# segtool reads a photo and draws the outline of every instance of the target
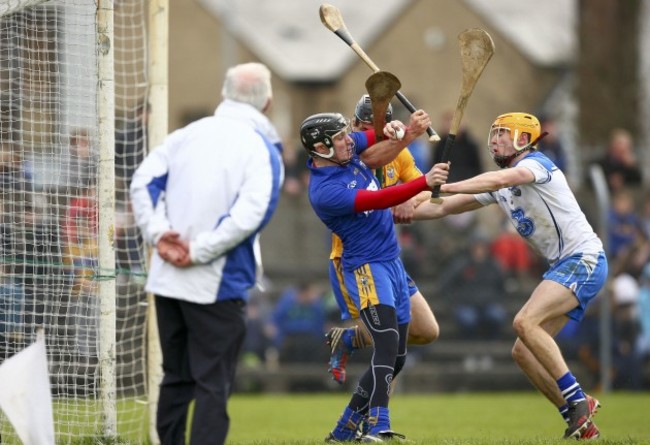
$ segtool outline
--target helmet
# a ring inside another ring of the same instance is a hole
[[[509,130],[513,143],[514,147],[518,152],[526,148],[529,148],[536,144],[541,134],[541,126],[539,120],[531,114],[519,112],[513,112],[499,115],[491,126],[488,141],[488,146],[494,130],[501,128],[505,128]],[[517,144],[518,137],[524,133],[529,133],[529,143],[523,146]]]
[[[363,94],[359,100],[355,108],[355,116],[357,120],[368,123],[373,123],[374,119],[371,100],[369,94]],[[391,104],[389,103],[387,108],[386,115],[386,122],[392,121],[392,114],[393,112]]]
[[[496,164],[502,168],[507,167],[516,156],[523,151],[534,148],[540,138],[541,130],[541,126],[539,120],[534,116],[530,114],[521,112],[513,112],[499,115],[493,123],[489,130],[487,145],[491,155]],[[516,152],[507,156],[494,154],[491,149],[491,140],[495,132],[503,129],[508,130]],[[525,133],[529,135],[528,142],[523,145],[518,145],[518,140],[520,135]]]
[[[332,138],[340,132],[348,129],[349,125],[349,121],[340,113],[318,113],[310,116],[303,121],[300,127],[300,135],[303,146],[310,154],[313,154],[315,143],[322,143],[331,149],[329,155],[321,156],[325,158],[333,157],[334,151]]]

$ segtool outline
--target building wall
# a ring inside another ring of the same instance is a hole
[[[433,1],[413,2],[395,22],[373,42],[364,48],[379,67],[398,75],[403,85],[402,90],[416,106],[424,108],[432,117],[436,128],[442,111],[455,108],[461,81],[461,71],[457,35],[464,29],[479,27],[486,29],[494,39],[496,47],[495,55],[487,67],[469,102],[463,121],[477,138],[481,139],[487,128],[497,114],[515,109],[536,111],[557,78],[556,73],[531,65],[514,46],[505,40],[462,2]],[[195,2],[170,2],[170,129],[179,128],[186,119],[198,113],[211,113],[220,98],[219,93],[224,71],[230,64],[259,59],[234,40],[230,46],[224,43],[225,34],[219,19],[213,16]],[[364,82],[372,71],[358,59],[336,84],[289,84],[274,76],[274,88],[277,98],[271,117],[279,124],[280,132],[291,141],[297,141],[295,131],[304,117],[312,113],[330,110],[351,114],[357,98],[365,92]],[[445,40],[438,46],[427,44],[427,39],[434,41],[441,37]],[[351,51],[342,41],[340,51]]]
[[[488,127],[496,115],[507,111],[522,110],[536,111],[556,80],[556,74],[532,65],[515,47],[505,40],[462,2],[442,0],[413,1],[390,27],[370,44],[362,44],[364,49],[379,67],[398,76],[403,86],[402,90],[416,106],[429,112],[437,129],[443,111],[456,108],[461,80],[461,67],[457,36],[462,30],[475,27],[485,28],[495,41],[496,52],[483,74],[468,104],[463,121],[479,143],[483,143]],[[232,64],[250,61],[260,61],[255,54],[224,32],[221,22],[194,2],[170,2],[170,83],[169,88],[170,130],[180,127],[189,118],[212,113],[220,98],[220,90],[225,69]],[[267,272],[274,277],[294,275],[298,272],[325,278],[329,248],[329,234],[310,208],[305,195],[294,197],[285,196],[281,201],[279,209],[263,235],[263,254]],[[355,60],[341,79],[333,83],[287,83],[277,76],[273,77],[274,103],[270,116],[284,138],[286,150],[301,150],[297,132],[301,120],[310,114],[326,111],[338,111],[351,116],[358,97],[365,92],[365,81],[372,71],[360,60]],[[441,223],[429,221],[427,231],[432,237],[450,230]],[[341,41],[340,51],[352,51]],[[337,39],[334,35],[324,33],[325,38]],[[491,163],[486,162],[486,168],[494,168]]]

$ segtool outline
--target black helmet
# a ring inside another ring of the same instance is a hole
[[[330,156],[321,156],[328,158],[332,156],[334,152],[333,147],[333,142],[331,138],[338,133],[346,129],[349,125],[349,121],[340,113],[318,113],[310,116],[303,121],[300,127],[300,135],[303,146],[309,153],[313,152],[315,143],[324,143],[330,150]]]
[[[363,94],[357,103],[355,110],[355,116],[357,120],[368,123],[373,123],[374,119],[371,100],[369,94]],[[391,104],[389,103],[387,108],[386,115],[386,122],[392,121],[392,114],[393,112]]]

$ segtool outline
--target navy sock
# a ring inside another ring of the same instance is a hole
[[[568,423],[569,421],[568,414],[567,416],[569,405],[567,404],[565,404],[558,408],[558,410],[562,417],[563,417],[564,421]]]

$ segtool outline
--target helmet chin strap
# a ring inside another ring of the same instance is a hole
[[[323,159],[331,160],[335,153],[335,151],[333,147],[329,147],[330,152],[326,155],[313,150],[311,152],[312,155],[317,156]]]
[[[508,156],[493,155],[493,160],[500,168],[504,168],[508,167],[511,161],[520,154],[526,151],[530,151],[542,138],[548,135],[548,132],[543,132],[540,136],[530,143],[522,147],[521,148],[515,145],[516,152]]]
[[[310,151],[313,156],[321,157],[319,158],[325,159],[338,165],[343,167],[350,163],[351,161],[351,157],[346,161],[341,161],[333,159],[333,157],[335,153],[335,151],[333,147],[329,147],[330,150],[328,154],[325,155],[314,150]]]

